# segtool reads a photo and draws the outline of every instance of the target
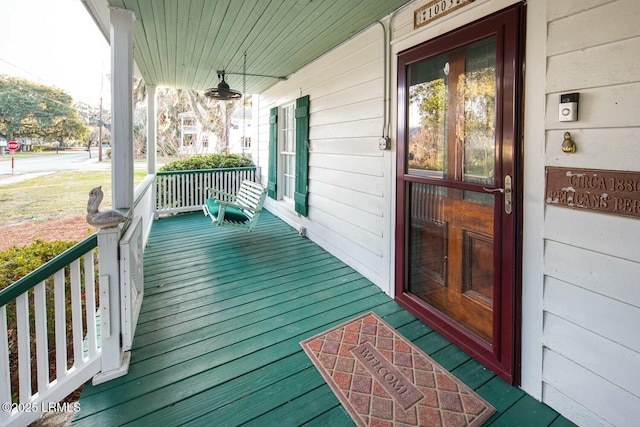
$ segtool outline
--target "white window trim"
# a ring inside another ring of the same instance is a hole
[[[291,156],[295,159],[296,154],[295,147],[295,128],[296,124],[295,117],[295,110],[296,106],[295,101],[283,104],[279,107],[278,115],[281,120],[278,120],[278,136],[277,140],[278,146],[278,166],[277,170],[278,188],[278,199],[286,201],[289,204],[294,205],[293,193],[295,190],[295,166],[294,168],[292,177],[293,181],[291,189],[292,193],[291,197],[285,196],[285,175],[284,173],[287,156]],[[285,131],[290,129],[285,128],[286,121],[284,119],[285,115],[284,110],[290,108],[290,112],[293,119],[292,123],[294,151],[285,153],[284,148],[285,141],[284,137]]]

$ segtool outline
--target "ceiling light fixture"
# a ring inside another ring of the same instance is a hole
[[[242,98],[242,93],[236,90],[230,88],[230,86],[226,83],[225,78],[225,70],[218,71],[218,77],[220,81],[216,88],[211,88],[205,91],[205,96],[213,99],[220,100],[236,100]]]

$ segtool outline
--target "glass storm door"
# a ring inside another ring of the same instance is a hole
[[[399,54],[399,94],[397,267],[396,299],[402,304],[504,378],[513,381],[514,359],[516,245],[514,227],[517,223],[515,152],[516,63],[518,40],[516,7]]]

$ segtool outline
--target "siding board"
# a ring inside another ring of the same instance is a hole
[[[346,123],[374,119],[381,120],[383,112],[381,106],[378,102],[367,100],[359,102],[346,103],[337,107],[317,112],[314,121],[314,125],[318,126],[327,125],[333,125],[341,123]],[[349,135],[350,138],[358,135]],[[380,133],[383,129],[379,129]]]
[[[378,118],[357,120],[357,121],[337,123],[324,125],[315,125],[315,121],[313,121],[310,130],[310,139],[325,139],[329,138],[333,139],[338,138],[348,138],[349,136],[370,137],[380,136],[382,129],[382,116]]]
[[[545,335],[544,346],[581,366],[588,366],[589,370],[637,397],[640,397],[640,369],[628,369],[627,366],[640,366],[640,354],[621,345],[564,320],[550,313],[545,313],[544,328]]]
[[[601,253],[607,256],[612,256],[640,263],[640,246],[637,242],[640,235],[640,223],[639,219],[614,216],[609,214],[589,212],[552,206],[546,206],[545,213],[546,224],[544,234],[546,239],[555,241]]]
[[[629,61],[630,52],[640,52],[640,37],[584,49],[578,51],[548,58],[548,69],[547,92],[555,92],[563,90],[599,87],[636,82],[640,81],[640,68],[637,61]]]
[[[543,377],[546,382],[568,397],[597,413],[607,422],[619,426],[632,425],[634,420],[640,419],[640,398],[623,391],[615,385],[594,374],[585,368],[554,352],[547,349],[544,352],[545,366]],[[612,400],[612,396],[617,397]]]
[[[325,171],[321,169],[312,169],[310,171],[310,180],[317,182],[324,183],[351,189],[360,192],[373,195],[373,196],[382,197],[384,193],[382,192],[383,184],[382,180],[383,179],[364,175],[349,171],[334,171],[330,174],[324,173]]]
[[[567,396],[550,385],[545,383],[543,386],[543,397],[545,402],[549,402],[549,404],[561,413],[571,419],[576,424],[569,424],[572,426],[576,425],[582,427],[613,427],[613,424],[607,422],[590,410]],[[551,427],[556,427],[553,423]]]
[[[383,202],[381,198],[377,197],[348,188],[328,184],[320,182],[314,182],[313,189],[312,187],[313,192],[325,198],[334,200],[356,209],[364,211],[381,218],[383,210]]]
[[[378,260],[382,257],[383,253],[378,236],[362,228],[354,227],[354,224],[347,221],[342,217],[338,215],[327,206],[327,199],[322,199],[315,205],[316,209],[313,220],[327,229],[338,235],[344,240],[348,241],[352,245],[356,245],[362,250],[374,255]],[[379,266],[376,266],[367,259],[366,266],[373,271],[379,271]],[[361,255],[354,254],[354,256],[362,262],[366,258]],[[333,240],[331,245],[335,245],[337,241]]]
[[[368,100],[373,100],[379,104],[379,110],[382,114],[382,89],[381,91],[382,80],[382,76],[376,76],[374,79],[357,83],[341,91],[326,94],[315,99],[311,111],[321,111],[345,104],[345,100],[348,100],[348,103],[356,103]]]
[[[639,160],[640,156],[640,144],[636,143],[640,140],[640,127],[629,127],[627,128],[588,129],[577,129],[571,132],[572,136],[578,147],[576,153],[569,154],[562,152],[561,146],[566,129],[551,130],[547,131],[546,148],[546,165],[551,166],[636,171],[640,168]]]
[[[628,348],[636,352],[640,352],[640,335],[635,327],[624,328],[623,325],[640,325],[640,309],[580,288],[571,284],[548,277],[546,277],[544,286],[545,310],[565,320],[580,326],[589,331],[607,338],[612,341]],[[627,369],[632,369],[633,365],[627,365]]]
[[[544,271],[546,275],[568,283],[579,283],[581,288],[609,297],[640,308],[640,286],[629,282],[629,278],[640,277],[640,263],[610,256],[591,250],[587,250],[561,243],[548,240],[545,245]]]
[[[320,168],[329,171],[349,171],[371,176],[383,176],[384,172],[382,168],[382,162],[380,158],[370,157],[348,156],[334,155],[317,153],[313,153],[310,157],[310,167]]]
[[[311,145],[312,152],[319,154],[337,154],[359,156],[365,156],[380,157],[383,155],[378,147],[378,141],[379,137],[357,137],[348,139],[344,138],[340,139],[338,138],[330,139],[314,140]]]
[[[616,1],[614,0],[572,0],[554,1],[552,0],[547,2],[547,18],[549,22],[551,22],[564,17],[572,15],[595,8],[613,3]]]
[[[372,214],[361,209],[342,203],[336,197],[329,198],[325,197],[318,193],[314,192],[309,204],[326,212],[331,213],[344,221],[353,225],[357,229],[361,229],[378,237],[382,237],[382,219],[380,214]]]
[[[554,41],[548,48],[548,55],[552,56],[585,48],[634,37],[640,36],[640,3],[636,0],[622,0],[612,4],[605,4],[579,14],[571,15],[550,23],[548,29],[548,37]],[[615,26],[605,26],[597,25],[599,21],[616,22]],[[576,30],[588,27],[589,31],[580,31],[580,37],[575,37]],[[566,3],[564,2],[552,2],[556,3]]]

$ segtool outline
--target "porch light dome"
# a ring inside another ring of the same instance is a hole
[[[225,82],[225,72],[218,72],[218,77],[220,81],[216,88],[211,88],[205,91],[205,96],[213,99],[220,100],[234,100],[242,98],[242,93],[236,90],[231,89],[229,85]]]

